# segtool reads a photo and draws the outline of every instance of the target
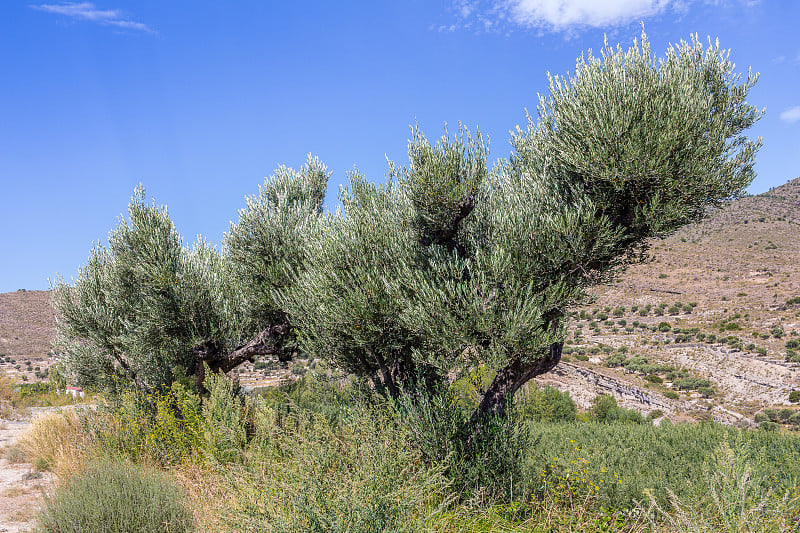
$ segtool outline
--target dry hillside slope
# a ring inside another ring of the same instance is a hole
[[[748,423],[756,411],[766,407],[787,407],[789,392],[800,387],[800,370],[795,360],[800,350],[788,347],[800,339],[800,178],[765,193],[741,199],[713,212],[706,220],[685,228],[665,240],[654,243],[651,262],[631,267],[617,282],[594,290],[596,299],[573,319],[570,340],[567,359],[553,374],[541,380],[570,390],[575,398],[586,406],[596,393],[612,392],[626,405],[648,411],[659,408],[674,419],[705,419],[711,417],[729,423]],[[693,384],[704,388],[701,393],[690,388]]]
[[[43,372],[52,362],[50,355],[50,347],[56,332],[55,318],[50,302],[50,291],[29,291],[21,290],[16,292],[0,294],[0,368],[0,375],[5,374],[17,379],[36,380],[36,370]]]

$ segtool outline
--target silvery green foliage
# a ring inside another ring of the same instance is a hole
[[[581,188],[615,224],[625,226],[631,239],[626,243],[634,248],[652,235],[665,235],[687,223],[702,217],[707,207],[740,195],[753,178],[754,155],[762,142],[747,139],[743,134],[763,113],[745,101],[758,76],[749,73],[744,81],[718,42],[704,47],[695,36],[670,48],[664,58],[655,58],[646,35],[642,32],[641,41],[627,50],[605,46],[599,58],[590,53],[577,61],[575,75],[551,76],[549,96],[540,95],[537,124],[529,118],[527,132],[517,128],[513,141],[516,152],[511,161],[520,171],[546,172]]]
[[[512,135],[513,154],[489,172],[486,146],[479,132],[473,137],[464,129],[432,146],[417,128],[413,129],[407,169],[390,165],[391,182],[376,188],[355,173],[342,197],[344,209],[308,250],[310,266],[297,283],[290,308],[302,327],[309,350],[391,389],[421,367],[451,377],[483,363],[499,373],[493,391],[500,402],[534,374],[552,367],[536,362],[559,357],[569,307],[584,298],[586,289],[619,273],[627,265],[646,256],[648,241],[702,217],[707,208],[741,194],[753,176],[754,155],[760,144],[741,135],[761,114],[744,100],[756,77],[741,82],[727,56],[715,45],[705,48],[695,40],[672,47],[664,59],[656,60],[643,33],[641,42],[627,51],[606,47],[599,58],[590,55],[578,61],[575,76],[551,77],[550,95],[541,97],[537,122]],[[393,373],[398,360],[404,370]]]
[[[173,381],[173,368],[179,365],[189,369],[194,363],[189,354],[189,346],[211,342],[225,349],[231,349],[242,341],[242,296],[231,282],[229,270],[219,252],[200,240],[191,250],[184,246],[164,207],[146,204],[144,188],[138,186],[129,206],[129,219],[120,219],[116,228],[110,232],[108,246],[95,245],[87,263],[81,267],[78,278],[72,287],[61,281],[54,287],[54,302],[58,319],[57,349],[72,379],[79,385],[110,389],[127,386],[131,381],[143,388],[154,388]]]
[[[414,238],[406,221],[409,214],[408,205],[393,182],[378,186],[370,183],[356,170],[350,174],[350,187],[341,189],[339,197],[343,207],[326,220],[325,230],[307,242],[305,269],[292,290],[286,293],[284,305],[301,334],[302,345],[308,353],[323,357],[349,372],[372,379],[379,388],[391,387],[393,383],[382,378],[383,372],[397,371],[397,365],[412,363],[411,351],[421,341],[397,319],[406,307],[406,293],[398,274],[398,268],[412,260]]]
[[[240,210],[238,223],[233,224],[225,237],[225,252],[235,271],[238,285],[246,295],[247,315],[258,324],[265,325],[283,323],[287,318],[279,301],[280,295],[293,285],[298,274],[304,267],[306,253],[305,244],[307,240],[315,237],[322,229],[322,208],[330,172],[318,159],[309,155],[306,164],[298,171],[282,166],[259,189],[259,194],[246,198],[246,207]],[[288,351],[294,346],[287,346]]]
[[[57,348],[73,381],[84,386],[113,389],[133,384],[146,390],[166,385],[179,377],[173,373],[180,368],[202,378],[200,357],[215,371],[232,369],[258,351],[281,354],[283,340],[269,334],[245,355],[237,351],[267,328],[286,323],[286,316],[275,296],[291,285],[303,263],[305,239],[319,231],[322,206],[329,174],[318,160],[310,157],[299,173],[282,166],[260,189],[259,195],[247,199],[247,207],[240,211],[240,223],[232,225],[223,254],[200,239],[191,249],[184,245],[164,207],[146,204],[144,189],[138,186],[130,203],[128,220],[122,219],[109,235],[108,247],[96,245],[72,287],[60,280],[54,290],[54,303],[58,316],[59,336]]]

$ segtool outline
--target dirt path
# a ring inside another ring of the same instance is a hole
[[[10,448],[30,424],[30,419],[21,421],[17,420],[10,421],[0,420],[0,533],[18,533],[35,531],[35,518],[42,496],[43,490],[51,486],[54,479],[53,474],[45,472],[35,472],[30,464],[13,461],[13,452],[9,453]]]

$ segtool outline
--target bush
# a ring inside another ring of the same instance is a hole
[[[185,497],[162,474],[116,460],[100,459],[56,491],[54,495],[45,498],[44,508],[39,516],[39,522],[43,531],[66,532],[126,533],[153,532],[184,532],[193,530],[192,515],[183,503]]]
[[[701,394],[703,397],[708,398],[715,395],[715,390],[711,387],[703,386],[701,386],[697,388],[697,392]]]
[[[800,391],[791,391],[788,398],[790,402],[795,403],[800,403]]]
[[[568,392],[562,392],[552,386],[547,386],[541,389],[533,385],[527,391],[518,406],[523,420],[530,420],[542,422],[567,421],[575,421],[577,412],[577,407]]]
[[[663,383],[663,378],[657,375],[652,374],[645,376],[645,378],[648,382],[659,384]]]
[[[670,390],[668,390],[664,392],[664,396],[669,399],[677,400],[679,398],[679,394],[674,391]]]
[[[658,331],[663,332],[669,332],[671,329],[671,325],[667,322],[660,322],[658,325]]]
[[[681,390],[697,390],[701,387],[710,387],[711,383],[705,379],[694,377],[685,378],[679,379],[674,382],[674,386]]]
[[[779,325],[775,325],[771,330],[771,335],[776,338],[780,338],[784,335],[784,331],[782,327]]]
[[[628,422],[640,424],[646,422],[640,412],[633,409],[628,409],[619,407],[615,398],[610,395],[601,395],[596,397],[593,401],[592,413],[596,419],[601,422]]]

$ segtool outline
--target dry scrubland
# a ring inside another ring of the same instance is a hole
[[[798,405],[789,401],[790,391],[800,387],[792,342],[800,336],[800,180],[795,180],[765,194],[742,199],[653,246],[653,261],[633,267],[619,280],[596,291],[596,299],[574,314],[564,362],[537,382],[568,391],[580,409],[554,390],[531,387],[511,418],[501,421],[477,442],[454,439],[481,379],[456,383],[458,403],[439,398],[405,398],[393,406],[377,401],[321,363],[301,377],[307,364],[245,368],[231,374],[250,386],[271,385],[262,396],[236,397],[231,381],[216,380],[204,404],[179,384],[153,402],[162,407],[154,415],[143,398],[131,395],[90,408],[40,415],[21,438],[4,449],[3,468],[23,470],[29,481],[56,478],[40,523],[47,531],[75,516],[74,530],[265,531],[800,531],[800,437],[796,435]],[[47,292],[0,294],[0,368],[24,388],[3,386],[4,417],[22,414],[27,406],[60,401],[50,393],[31,387],[53,363],[47,354],[55,330]],[[30,520],[35,508],[32,489],[6,488],[0,501],[26,502]],[[157,513],[143,512],[142,494],[159,503]],[[611,393],[622,407],[637,409],[645,417],[595,397]],[[123,522],[98,526],[109,520],[105,509]],[[713,419],[725,424],[678,424]]]

